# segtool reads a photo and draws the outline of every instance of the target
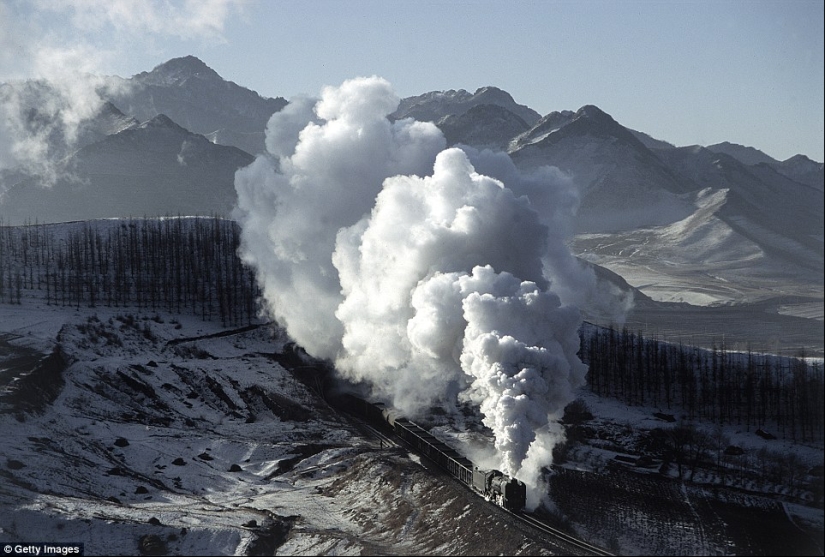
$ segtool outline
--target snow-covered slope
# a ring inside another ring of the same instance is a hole
[[[109,102],[104,102],[101,108],[92,119],[83,122],[78,131],[78,139],[75,145],[77,149],[95,143],[104,139],[108,136],[133,128],[139,125],[139,121],[131,116],[127,116],[115,106]]]
[[[513,527],[511,519],[478,496],[417,464],[400,446],[386,444],[329,405],[324,396],[325,374],[318,364],[287,348],[287,339],[276,326],[258,320],[224,327],[187,301],[178,313],[152,309],[149,300],[116,303],[103,298],[67,303],[48,285],[41,289],[27,283],[16,297],[6,289],[0,305],[0,464],[0,537],[4,542],[67,541],[83,543],[87,555],[180,554],[184,555],[347,554],[559,554],[559,548],[536,533]],[[145,270],[165,252],[147,239],[162,230],[144,222],[110,220],[24,228],[23,238],[38,238],[38,255],[46,244],[52,251],[35,265],[41,278],[57,253],[82,238],[119,230],[133,231],[134,242],[115,242],[101,255],[100,266],[110,269],[116,252],[136,254],[135,265]],[[192,239],[187,248],[206,257],[216,247],[214,219],[177,219],[175,225]],[[33,261],[10,249],[6,236],[0,263],[7,274]],[[199,280],[201,297],[215,290],[216,269],[181,280]],[[167,278],[175,277],[172,261],[165,261]],[[142,283],[145,297],[159,285]],[[142,289],[127,282],[133,296]]]
[[[69,541],[83,543],[87,555],[180,554],[184,555],[341,554],[467,555],[558,555],[566,551],[538,532],[525,528],[403,447],[386,444],[326,402],[317,363],[300,358],[277,327],[259,320],[225,327],[191,307],[172,313],[130,303],[57,302],[57,294],[34,278],[0,304],[0,534],[2,542]],[[731,492],[729,500],[717,498],[704,485],[688,485],[640,469],[642,475],[614,470],[617,455],[627,457],[648,432],[664,426],[655,409],[616,402],[582,393],[584,403],[594,415],[579,424],[597,434],[589,441],[579,437],[563,468],[550,473],[558,524],[619,554],[715,553],[760,550],[753,520],[770,519],[771,546],[811,548],[812,542],[786,518],[814,533],[822,531],[821,512],[796,502],[780,504],[758,493]],[[101,221],[26,228],[33,251],[3,252],[5,271],[38,268],[35,277],[50,266],[34,255],[107,231],[136,226],[133,222]],[[766,440],[739,426],[724,429],[733,444],[754,455],[794,454],[805,471],[821,459],[821,447]],[[784,499],[796,501],[803,490],[761,486]],[[211,233],[189,247],[198,253],[213,242]],[[467,433],[441,427],[435,433],[455,439]],[[151,226],[137,229],[136,238],[153,236]],[[129,254],[143,244],[123,243]],[[137,259],[155,262],[157,251]],[[195,226],[199,219],[185,219],[180,226]],[[435,413],[432,420],[444,424],[443,414]]]
[[[42,335],[42,322],[63,322],[55,339],[68,366],[45,379],[63,384],[51,402],[44,393],[22,388],[0,400],[3,463],[0,472],[0,539],[16,543],[35,540],[81,542],[88,555],[178,554],[187,555],[302,554],[340,553],[483,554],[486,546],[504,554],[550,553],[552,546],[508,530],[505,519],[481,499],[440,483],[398,451],[367,438],[276,362],[284,343],[266,323],[253,330],[229,331],[196,317],[153,315],[125,310],[74,311],[43,307],[20,312],[2,306],[4,335]],[[466,534],[452,535],[457,527],[465,528]],[[450,521],[437,522],[437,516],[450,516]]]
[[[728,155],[697,146],[680,148],[665,145],[625,128],[595,106],[586,106],[577,111],[552,112],[510,142],[509,151],[514,161],[524,169],[550,164],[571,174],[581,197],[576,223],[575,251],[581,257],[615,271],[646,294],[659,301],[682,301],[703,305],[743,303],[787,295],[800,296],[820,306],[814,315],[822,319],[823,226],[822,189],[790,178],[791,172],[780,170],[780,163],[747,165]],[[813,177],[817,167],[797,161]]]
[[[2,140],[12,142],[5,147],[10,148],[17,142],[12,150],[20,151],[17,156],[32,163],[37,159],[45,165],[52,164],[70,155],[73,151],[139,124],[135,118],[122,112],[113,104],[99,99],[77,98],[78,107],[69,105],[66,98],[65,84],[54,84],[40,79],[0,84],[0,114],[4,115],[3,133],[10,135]]]

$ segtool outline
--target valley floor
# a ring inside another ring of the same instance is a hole
[[[714,346],[718,348],[725,346],[727,350],[746,352],[750,350],[758,353],[775,354],[793,357],[803,354],[808,357],[825,358],[825,323],[822,319],[783,314],[780,309],[788,304],[787,300],[777,299],[752,304],[706,307],[683,304],[649,303],[638,304],[629,314],[623,325],[633,332],[641,331],[646,337],[710,349]]]

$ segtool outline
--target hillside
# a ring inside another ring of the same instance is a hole
[[[444,480],[426,461],[402,448],[386,446],[326,403],[324,368],[293,351],[282,331],[243,309],[256,292],[235,255],[237,237],[231,222],[217,219],[151,219],[2,228],[0,263],[5,277],[0,304],[3,357],[0,369],[4,466],[0,467],[0,526],[6,540],[69,539],[84,542],[87,554],[318,554],[355,552],[421,554],[559,554],[553,542],[519,527],[480,498]],[[730,492],[721,488],[711,444],[705,461],[666,466],[658,456],[653,468],[640,465],[640,455],[660,455],[656,437],[687,423],[712,436],[718,428],[700,420],[683,419],[678,405],[630,403],[616,394],[599,398],[591,385],[565,416],[569,442],[548,475],[557,524],[619,554],[732,553],[737,554],[812,554],[822,550],[822,442],[794,442],[770,420],[758,424],[780,438],[761,438],[753,427],[728,423],[716,438],[743,451],[724,458]],[[478,443],[488,436],[470,413],[455,421],[435,412],[429,425],[450,443]],[[599,337],[585,328],[585,339]]]

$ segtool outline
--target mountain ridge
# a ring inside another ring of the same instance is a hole
[[[216,144],[199,134],[192,133],[165,115],[159,115],[141,124],[128,127],[101,140],[84,146],[62,161],[62,178],[50,187],[44,188],[33,178],[26,179],[10,187],[0,198],[0,219],[6,224],[23,224],[27,222],[57,222],[131,216],[149,216],[213,214],[228,216],[235,204],[234,171],[251,163],[253,159],[251,155],[235,147]]]
[[[800,155],[778,162],[758,150],[726,142],[709,147],[695,146],[679,147],[624,126],[593,104],[540,115],[498,87],[486,86],[471,93],[463,89],[430,92],[402,99],[390,119],[413,117],[434,122],[450,144],[505,151],[524,172],[550,164],[571,176],[579,195],[579,205],[573,245],[588,261],[606,266],[656,299],[672,301],[683,296],[688,276],[675,276],[689,268],[693,279],[704,283],[703,293],[687,300],[707,305],[744,301],[771,282],[762,266],[783,270],[789,295],[822,297],[822,285],[811,283],[810,273],[822,267],[822,215],[823,165]],[[282,98],[268,99],[224,79],[195,56],[172,59],[103,91],[106,101],[85,139],[63,165],[79,178],[68,191],[76,191],[84,181],[102,187],[105,173],[138,187],[140,176],[167,174],[166,188],[214,178],[216,166],[197,154],[204,144],[231,145],[247,153],[262,152],[264,132],[270,116],[287,104]],[[214,211],[224,214],[232,196],[230,171],[250,158],[226,151],[212,158],[232,161],[223,172]],[[142,162],[126,153],[127,139],[154,126],[159,135],[141,148],[144,154],[156,148],[157,156]],[[675,270],[657,244],[666,241],[668,257],[676,255],[681,241],[691,248]],[[172,125],[197,134],[187,139],[162,140],[160,135],[171,134]],[[730,257],[726,273],[709,272],[705,260],[717,265],[723,251]],[[4,172],[4,178],[16,184],[37,182],[36,178]],[[759,280],[746,287],[736,274],[742,267]],[[15,213],[6,193],[0,211]],[[630,251],[619,257],[612,246],[625,245]],[[201,195],[196,201],[202,209],[206,201]],[[696,231],[702,231],[702,242],[696,243]],[[118,191],[116,184],[102,190]],[[695,235],[678,237],[689,230]]]
[[[510,94],[496,87],[486,86],[477,89],[473,94],[463,89],[442,91],[433,91],[419,95],[402,99],[397,110],[389,117],[396,119],[411,117],[417,120],[435,122],[448,115],[460,116],[476,105],[492,104],[504,107],[521,118],[530,125],[539,119],[540,115],[532,109],[524,105],[517,104]]]
[[[151,71],[139,73],[128,79],[117,78],[116,85],[104,90],[103,97],[141,121],[146,121],[160,113],[166,114],[177,123],[193,132],[212,137],[216,143],[235,146],[253,155],[265,152],[264,134],[269,117],[283,108],[288,102],[282,98],[266,98],[251,90],[226,80],[196,57],[187,56],[172,59],[155,67]]]

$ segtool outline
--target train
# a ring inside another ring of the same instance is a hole
[[[338,397],[338,404],[344,410],[365,420],[373,425],[393,432],[420,454],[434,462],[451,476],[487,500],[511,512],[517,513],[522,512],[526,504],[526,484],[497,470],[486,470],[478,468],[468,459],[435,437],[423,428],[381,403],[372,403],[351,394],[343,394]]]

